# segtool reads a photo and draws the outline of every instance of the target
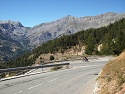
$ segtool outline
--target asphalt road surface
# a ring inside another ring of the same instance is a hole
[[[27,76],[19,78],[3,81],[0,82],[0,94],[87,94],[87,92],[83,91],[86,86],[87,83],[91,81],[91,79],[99,77],[98,76],[98,74],[102,68],[107,62],[110,59],[104,58],[101,58],[97,59],[90,59],[89,62],[86,62],[81,60],[71,61],[66,61],[70,63],[69,69],[65,69],[51,72],[41,73],[34,75]],[[90,85],[94,86],[94,85],[90,83]]]

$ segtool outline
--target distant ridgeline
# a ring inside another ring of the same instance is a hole
[[[119,55],[125,48],[125,18],[124,18],[120,20],[115,22],[116,23],[111,24],[106,27],[96,28],[98,29],[91,29],[83,30],[71,35],[65,35],[59,38],[57,38],[53,40],[47,42],[36,48],[30,53],[28,53],[19,58],[10,61],[6,63],[0,63],[0,68],[7,68],[14,67],[25,66],[32,65],[36,59],[37,58],[42,54],[51,53],[61,52],[62,54],[67,50],[74,46],[78,45],[83,46],[85,45],[85,53],[89,55]],[[97,48],[100,47],[100,49]]]

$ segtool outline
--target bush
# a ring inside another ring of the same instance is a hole
[[[50,69],[53,71],[55,71],[59,69],[63,68],[63,66],[56,66]]]
[[[51,55],[50,58],[51,61],[55,59],[53,55]]]

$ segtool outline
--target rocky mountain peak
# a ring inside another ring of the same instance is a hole
[[[15,21],[8,20],[6,21],[0,21],[0,24],[5,24],[12,25],[18,27],[16,26],[20,27],[24,27],[19,21],[15,22]]]
[[[66,15],[68,16],[62,18],[56,21],[64,20],[69,21],[78,19],[75,17],[70,15]]]
[[[76,17],[69,15],[68,14],[65,18],[69,20],[76,19]]]
[[[20,42],[23,40],[24,40],[24,39],[26,36],[26,34],[30,28],[25,27],[19,22],[9,20],[7,21],[0,21],[0,26],[1,34],[5,35],[7,37]]]

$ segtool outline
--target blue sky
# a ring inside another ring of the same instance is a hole
[[[71,15],[76,17],[93,16],[100,14],[106,13],[108,12],[112,12],[121,13],[125,12],[125,0],[0,0],[0,20],[10,20],[17,21],[21,22],[24,26],[31,27],[40,24],[40,23],[49,22],[59,19],[68,15]]]

